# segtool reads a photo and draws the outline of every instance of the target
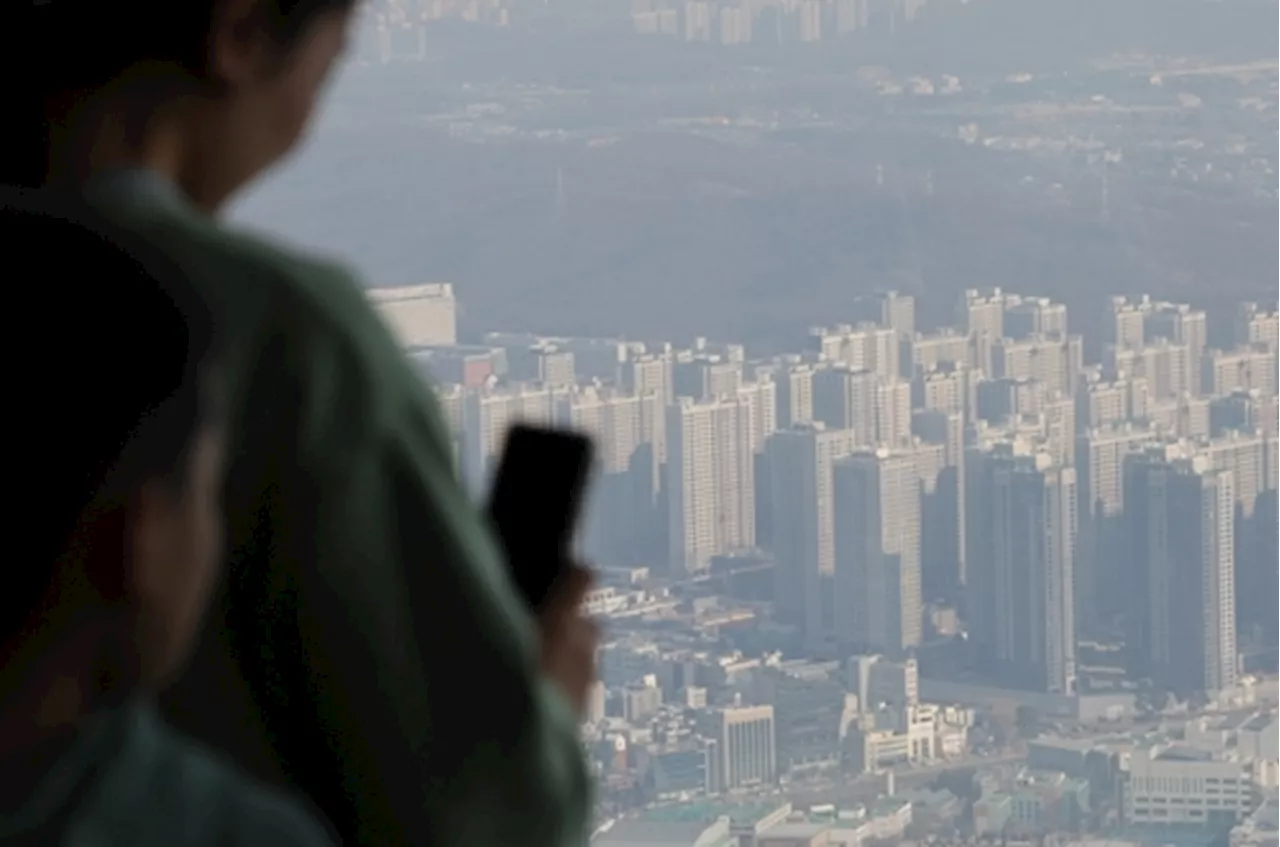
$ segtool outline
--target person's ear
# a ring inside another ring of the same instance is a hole
[[[247,83],[260,76],[272,56],[273,44],[262,28],[263,18],[262,0],[222,0],[214,3],[208,38],[207,73],[217,83],[232,88]]]
[[[148,603],[165,602],[166,585],[171,578],[169,573],[170,553],[172,542],[173,495],[162,480],[154,479],[143,483],[132,498],[126,530],[127,555],[125,565],[126,590],[131,598]]]

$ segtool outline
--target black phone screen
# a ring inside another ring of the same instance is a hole
[[[515,581],[529,603],[536,609],[544,603],[570,559],[573,537],[579,521],[594,452],[589,438],[575,433],[517,425],[509,431],[491,494],[489,510]]]

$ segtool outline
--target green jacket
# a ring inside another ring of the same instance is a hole
[[[302,258],[217,222],[162,191],[105,190],[89,193],[106,216],[176,257],[215,308],[237,354],[230,369],[233,445],[226,500],[230,537],[229,572],[218,615],[189,672],[164,705],[177,726],[230,752],[261,775],[282,777],[308,794],[332,821],[347,844],[560,847],[587,842],[589,782],[576,719],[563,695],[539,670],[535,622],[511,585],[488,527],[454,475],[448,436],[439,407],[351,276],[329,264]]]
[[[237,773],[216,755],[176,735],[156,719],[150,706],[140,703],[98,717],[68,742],[59,741],[4,765],[8,777],[15,765],[41,774],[25,797],[5,797],[0,813],[0,847],[328,847],[334,841],[305,810],[285,796]]]

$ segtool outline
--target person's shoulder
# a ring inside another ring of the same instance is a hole
[[[236,268],[244,272],[242,279],[266,283],[269,291],[289,302],[292,307],[301,307],[313,318],[358,331],[368,332],[382,327],[357,278],[349,269],[335,260],[319,258],[244,229],[228,225],[208,227],[207,237],[221,249]]]
[[[399,344],[362,284],[350,270],[335,261],[310,256],[249,232],[227,227],[216,233],[229,252],[238,256],[239,279],[255,280],[269,298],[262,316],[264,338],[294,347],[291,361],[314,372],[330,406],[359,407],[367,418],[391,427],[406,414],[416,416],[426,409],[433,418],[438,416],[433,398],[421,377],[411,369]],[[246,299],[256,295],[245,292]]]
[[[370,310],[352,273],[335,261],[314,257],[264,236],[208,216],[193,209],[171,203],[130,201],[98,202],[100,212],[165,248],[175,259],[184,260],[197,280],[218,291],[228,291],[240,297],[253,295],[267,303],[286,301],[292,306],[309,306],[332,318],[359,318]],[[367,307],[355,310],[355,304]]]
[[[344,367],[376,371],[361,378],[375,378],[400,356],[388,330],[353,273],[336,261],[310,255],[273,239],[172,203],[112,199],[109,205],[99,200],[102,213],[163,250],[186,270],[191,279],[233,327],[235,336],[250,335],[295,347],[306,347],[309,355],[322,347],[326,355],[342,357]]]
[[[162,247],[189,272],[195,285],[204,292],[239,343],[237,347],[255,363],[254,377],[272,383],[285,373],[292,388],[309,387],[308,402],[318,404],[311,418],[336,421],[331,413],[340,412],[347,436],[392,432],[426,414],[436,441],[443,437],[436,402],[419,376],[411,370],[393,335],[353,274],[337,262],[308,255],[263,236],[222,222],[186,208],[149,203],[114,207],[107,213]]]
[[[192,833],[192,844],[224,847],[324,847],[338,843],[316,815],[308,810],[303,802],[258,781],[239,769],[221,755],[178,733],[147,713],[140,718],[143,723],[139,731],[146,736],[143,742],[149,752],[146,783],[152,802],[172,816],[165,826]]]

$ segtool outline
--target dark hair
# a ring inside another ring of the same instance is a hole
[[[152,66],[177,68],[192,80],[212,81],[208,64],[211,27],[222,0],[2,0],[0,15],[0,83],[4,88],[0,103],[6,126],[0,137],[0,183],[21,187],[38,187],[46,178],[49,138],[49,112],[51,101],[96,90],[133,68]],[[262,31],[285,49],[293,46],[323,12],[350,9],[358,0],[259,0],[256,9]]]
[[[72,219],[41,205],[20,201],[0,205],[0,246],[10,267],[27,273],[10,276],[4,299],[10,325],[2,341],[11,453],[6,462],[12,544],[23,551],[20,565],[6,569],[0,594],[0,643],[13,636],[33,612],[54,578],[54,569],[88,508],[108,490],[128,495],[148,479],[181,478],[195,433],[221,414],[215,378],[218,347],[212,315],[166,258],[82,214]]]

